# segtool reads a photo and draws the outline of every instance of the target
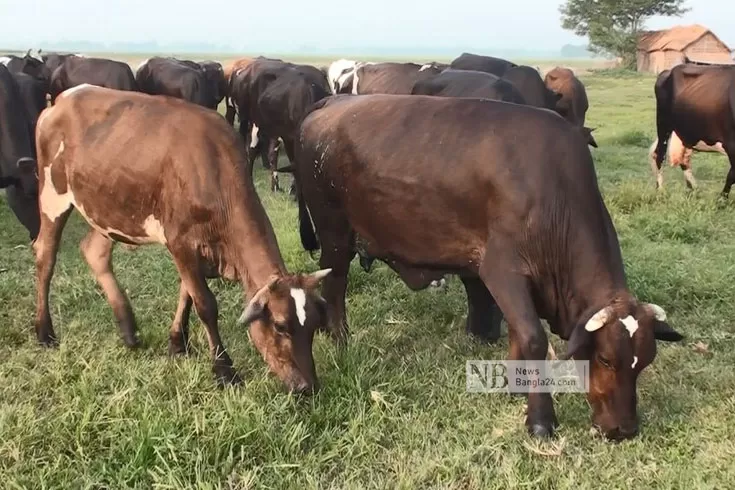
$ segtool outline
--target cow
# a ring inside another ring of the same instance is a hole
[[[173,58],[154,57],[146,60],[140,64],[135,74],[135,79],[138,89],[142,92],[152,95],[164,95],[177,98],[212,109],[217,109],[214,101],[216,94],[212,93],[210,84],[202,67],[194,62],[178,60]]]
[[[224,68],[224,75],[227,85],[225,102],[226,100],[226,119],[231,126],[234,126],[234,122],[237,111],[232,101],[233,99],[233,90],[235,90],[233,83],[236,75],[254,61],[254,58],[240,58],[228,64]]]
[[[588,129],[585,126],[586,113],[589,107],[588,100],[585,87],[582,83],[574,74],[572,70],[560,67],[555,67],[545,75],[544,82],[548,89],[559,95],[556,105],[555,110],[571,123],[588,131],[589,131],[589,144],[594,147],[598,147],[596,141],[592,135],[594,128]]]
[[[0,64],[0,187],[5,189],[6,197],[9,206],[20,222],[28,231],[31,241],[36,239],[39,231],[39,217],[37,201],[37,180],[35,174],[35,148],[33,144],[33,125],[29,115],[29,110],[24,103],[24,97],[13,74],[4,65]]]
[[[561,97],[561,95],[549,90],[545,84],[538,71],[530,66],[521,65],[510,68],[502,75],[502,79],[513,84],[523,97],[527,105],[546,109],[555,110],[558,101]]]
[[[222,101],[223,101],[227,94],[227,89],[228,83],[224,71],[223,66],[218,62],[210,60],[199,61],[198,64],[204,72],[209,88],[212,103],[212,107],[215,111]]]
[[[355,69],[354,73],[351,77],[343,78],[340,84],[339,93],[366,94],[382,93],[387,94],[410,94],[416,82],[431,78],[441,73],[445,66],[437,63],[429,63],[422,65],[415,63],[404,63],[386,62],[379,63],[362,64]]]
[[[85,83],[97,86],[125,91],[137,91],[138,89],[135,77],[129,65],[122,62],[101,58],[70,56],[65,59],[60,66],[55,69],[51,77],[50,96],[52,105],[60,93],[68,89]]]
[[[347,87],[352,81],[356,70],[360,67],[367,64],[375,64],[371,62],[359,62],[354,60],[344,59],[340,59],[331,63],[327,69],[327,77],[330,85],[330,89],[333,94],[344,93],[351,93],[351,85]]]
[[[510,69],[519,65],[504,59],[493,57],[480,55],[464,52],[450,63],[449,67],[455,69],[480,71],[492,74],[501,77]]]
[[[10,55],[0,58],[0,64],[4,64],[11,73],[25,73],[37,79],[43,83],[46,90],[51,77],[51,71],[45,64],[42,59],[32,54],[30,50],[22,57]]]
[[[133,245],[160,244],[169,250],[181,279],[179,301],[169,339],[169,353],[175,355],[187,352],[188,323],[192,302],[206,329],[215,376],[218,384],[239,383],[240,379],[218,333],[218,305],[205,279],[219,276],[240,282],[246,291],[246,306],[237,324],[248,325],[250,337],[274,374],[293,392],[310,394],[318,387],[311,347],[315,329],[325,324],[325,302],[316,289],[330,270],[307,274],[292,274],[287,271],[272,227],[246,169],[245,155],[236,132],[216,112],[178,99],[110,89],[84,84],[62,92],[54,106],[44,111],[37,126],[37,138],[41,220],[40,233],[34,245],[37,293],[36,336],[41,345],[53,346],[58,343],[49,310],[49,288],[64,225],[73,209],[77,209],[91,228],[81,243],[81,250],[112,307],[126,346],[138,347],[135,319],[128,298],[119,286],[111,268],[111,255],[115,241]]]
[[[509,324],[510,360],[540,361],[546,358],[548,340],[539,318],[546,318],[552,332],[568,340],[566,356],[590,362],[588,398],[593,410],[593,422],[608,439],[619,440],[637,435],[636,379],[642,370],[654,360],[657,340],[676,341],[683,337],[669,326],[663,308],[637,300],[628,287],[617,235],[599,189],[590,151],[580,131],[552,111],[482,99],[389,95],[349,96],[337,95],[316,103],[300,127],[294,170],[298,183],[299,225],[303,247],[311,252],[321,248],[320,266],[332,269],[321,288],[328,305],[328,327],[339,346],[347,341],[345,295],[349,268],[358,240],[371,255],[387,263],[412,290],[422,289],[441,274],[459,274],[467,292],[469,305],[468,330],[487,333],[492,311],[499,307]],[[550,393],[528,393],[527,429],[535,436],[551,436],[556,420]],[[446,171],[446,161],[453,161],[452,172]],[[431,152],[415,151],[430,146]]]
[[[416,82],[411,93],[415,95],[428,95],[448,97],[466,97],[483,98],[521,104],[526,103],[522,95],[514,85],[494,75],[484,72],[464,70],[447,69],[434,77]]]
[[[315,102],[330,95],[329,84],[325,75],[322,71],[310,65],[300,65],[269,58],[259,57],[235,75],[231,84],[230,97],[240,119],[240,132],[248,147],[254,147],[252,134],[256,134],[258,139],[269,141],[276,138],[281,138],[289,161],[293,162],[294,135],[308,108]],[[280,190],[275,160],[271,165],[271,189],[275,191]],[[291,191],[295,190],[292,184]]]
[[[46,53],[41,55],[43,61],[48,68],[51,74],[57,68],[68,58],[73,56],[80,57],[85,57],[84,55],[77,53],[72,54],[50,53]]]
[[[707,145],[701,141],[692,148],[685,147],[681,140],[675,132],[672,132],[668,146],[668,152],[669,164],[673,167],[679,167],[682,169],[687,187],[692,191],[697,185],[691,169],[691,157],[694,150],[704,152],[718,152],[726,156],[725,150],[719,142],[713,146]],[[658,141],[656,138],[649,149],[649,159],[652,170],[656,179],[656,188],[659,189],[663,187],[663,176],[662,169],[656,165],[655,156],[656,147],[658,146]]]
[[[28,121],[30,128],[31,140],[33,148],[35,149],[35,129],[38,118],[47,105],[46,94],[46,90],[42,81],[27,74],[22,72],[12,74],[17,84],[23,105],[26,111]]]
[[[732,186],[735,181],[735,67],[721,66],[677,65],[670,70],[662,72],[658,77],[655,84],[657,135],[658,143],[654,153],[656,172],[660,173],[671,133],[675,132],[686,148],[691,148],[700,142],[710,146],[720,143],[729,159],[730,167],[722,193],[723,198],[728,198]]]

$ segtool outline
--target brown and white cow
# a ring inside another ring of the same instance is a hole
[[[595,423],[608,438],[625,439],[638,433],[636,381],[643,369],[654,361],[657,340],[675,341],[683,338],[668,325],[662,308],[638,300],[628,288],[618,237],[599,190],[591,154],[583,133],[552,111],[481,99],[390,95],[334,96],[317,103],[301,125],[294,169],[298,182],[300,233],[305,250],[321,249],[320,265],[333,271],[324,281],[323,292],[329,306],[329,325],[336,341],[345,342],[347,334],[345,294],[350,266],[358,240],[370,255],[386,262],[411,289],[422,289],[442,274],[458,274],[466,289],[469,308],[467,330],[480,333],[491,329],[493,309],[499,307],[509,323],[510,360],[544,360],[549,342],[539,318],[546,318],[552,332],[568,340],[567,355],[590,362],[589,398]],[[533,435],[551,435],[556,421],[552,398],[549,393],[529,393],[526,425]]]
[[[315,329],[324,323],[325,305],[316,288],[329,271],[320,271],[310,275],[290,274],[286,269],[271,225],[246,170],[246,158],[239,137],[218,113],[178,99],[103,88],[84,84],[61,93],[54,107],[44,110],[37,126],[40,232],[34,244],[37,285],[36,335],[40,343],[53,346],[56,342],[49,309],[49,289],[62,231],[71,211],[76,208],[92,228],[81,243],[81,249],[114,312],[124,340],[129,347],[137,346],[136,324],[128,298],[120,288],[110,265],[114,241],[135,245],[162,244],[169,250],[181,279],[179,302],[170,335],[169,351],[172,355],[187,352],[188,322],[192,301],[206,328],[215,376],[220,383],[240,382],[218,332],[218,305],[205,279],[219,276],[240,282],[247,291],[247,305],[238,322],[249,325],[251,339],[273,372],[294,392],[311,392],[318,385],[311,349]]]
[[[668,158],[670,166],[675,167],[680,167],[683,171],[687,187],[693,190],[697,185],[691,169],[691,159],[693,151],[710,152],[717,152],[726,156],[725,150],[719,142],[714,145],[708,145],[701,141],[692,148],[687,148],[675,132],[672,132],[668,146]],[[656,149],[658,145],[658,140],[656,138],[649,149],[649,159],[652,170],[656,179],[656,188],[659,189],[663,187],[663,175],[662,168],[656,164]]]
[[[722,192],[722,197],[727,197],[735,180],[735,66],[701,66],[682,64],[659,74],[655,84],[657,132],[657,144],[654,154],[655,172],[658,173],[666,156],[671,133],[675,132],[685,148],[692,148],[700,142],[710,146],[720,144],[729,158],[730,166]]]

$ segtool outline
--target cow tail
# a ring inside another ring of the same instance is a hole
[[[303,248],[311,254],[312,253],[320,248],[319,242],[316,236],[315,230],[307,207],[304,199],[303,192],[300,185],[296,185],[296,189],[298,205],[299,227],[300,236]]]

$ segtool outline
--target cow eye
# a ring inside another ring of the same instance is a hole
[[[607,359],[599,355],[597,357],[599,362],[606,368],[611,370],[614,369],[612,363]]]
[[[281,334],[288,334],[288,326],[286,323],[282,322],[274,322],[274,326],[276,331]]]

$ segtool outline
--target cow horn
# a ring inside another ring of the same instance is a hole
[[[667,316],[665,310],[661,307],[655,304],[650,303],[646,303],[645,306],[654,316],[656,320],[661,321],[661,322],[666,321]]]
[[[259,290],[252,298],[237,321],[237,326],[248,324],[257,319],[263,314],[265,304],[262,300],[263,297],[273,284],[278,280],[278,276],[275,276],[270,279],[268,283]]]
[[[601,328],[609,321],[613,314],[613,309],[609,306],[599,311],[591,317],[585,325],[585,330],[589,332],[593,332],[598,330]]]
[[[328,269],[323,269],[310,274],[311,278],[312,278],[317,281],[321,281],[322,280],[332,272],[332,268],[326,268]]]

